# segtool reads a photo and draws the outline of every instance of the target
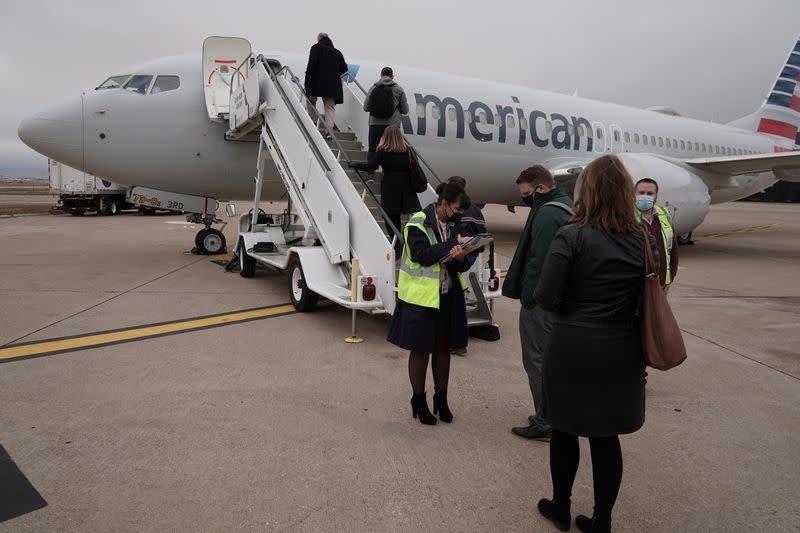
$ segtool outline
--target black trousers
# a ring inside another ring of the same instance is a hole
[[[611,513],[620,488],[623,467],[620,444],[617,435],[608,437],[589,438],[593,473],[594,511],[595,522],[610,529]],[[578,436],[553,430],[550,445],[550,464],[553,487],[553,500],[556,507],[563,511],[569,511],[572,489],[580,459]]]
[[[384,131],[389,125],[370,125],[368,135],[368,152],[370,156],[375,152],[377,147],[379,144]]]

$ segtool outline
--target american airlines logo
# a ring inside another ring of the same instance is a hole
[[[501,105],[492,106],[480,101],[474,101],[466,106],[453,97],[443,97],[415,93],[416,107],[416,128],[413,127],[411,116],[402,116],[402,126],[405,134],[411,134],[426,135],[428,128],[429,107],[431,112],[429,117],[436,122],[436,137],[447,137],[448,122],[455,126],[455,138],[464,139],[467,129],[472,137],[481,142],[490,142],[495,140],[499,143],[515,142],[523,146],[529,142],[537,147],[542,148],[552,145],[556,149],[593,151],[592,125],[588,119],[578,116],[567,116],[557,113],[548,114],[541,110],[534,110],[529,113],[517,106]],[[519,98],[512,96],[510,100],[519,105]],[[516,134],[508,131],[516,128]]]

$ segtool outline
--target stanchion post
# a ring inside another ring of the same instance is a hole
[[[360,264],[358,258],[353,258],[351,262],[351,302],[358,302],[358,281],[360,269]],[[361,343],[364,339],[357,335],[357,310],[352,308],[351,336],[345,338],[345,342],[350,343]]]

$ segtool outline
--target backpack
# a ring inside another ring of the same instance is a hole
[[[551,201],[544,204],[540,207],[551,206],[553,206],[558,207],[565,211],[572,216],[574,213],[572,207],[569,206],[560,202],[555,201]]]
[[[376,85],[371,91],[369,104],[371,116],[382,119],[387,119],[392,117],[397,107],[395,103],[393,88],[391,85]]]

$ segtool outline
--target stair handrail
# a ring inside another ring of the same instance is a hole
[[[444,183],[438,175],[431,164],[427,161],[418,148],[416,148],[408,137],[404,133],[403,136],[406,141],[412,148],[418,160],[424,165],[439,184]],[[348,78],[363,92],[365,99],[368,94],[368,92],[355,77],[351,76]],[[363,107],[364,100],[359,99],[348,83],[347,85],[350,92]]]
[[[377,198],[358,169],[352,167],[353,161],[334,134],[335,133],[328,128],[318,110],[314,107],[313,109],[316,116],[316,123],[321,124],[327,134],[333,141],[340,153],[346,158],[348,163],[355,172],[367,191],[374,201],[382,216],[386,225],[390,228],[394,236],[392,241],[392,245],[398,242],[404,245],[404,241],[403,236],[399,229],[393,224]],[[290,77],[289,80],[299,88],[304,98],[308,101],[308,96],[305,91],[304,87],[300,84],[299,79],[293,72],[288,65],[284,65],[275,73],[268,63],[266,58],[259,56],[268,73],[272,76],[276,77],[284,73],[288,73]],[[305,107],[311,109],[309,105]]]

